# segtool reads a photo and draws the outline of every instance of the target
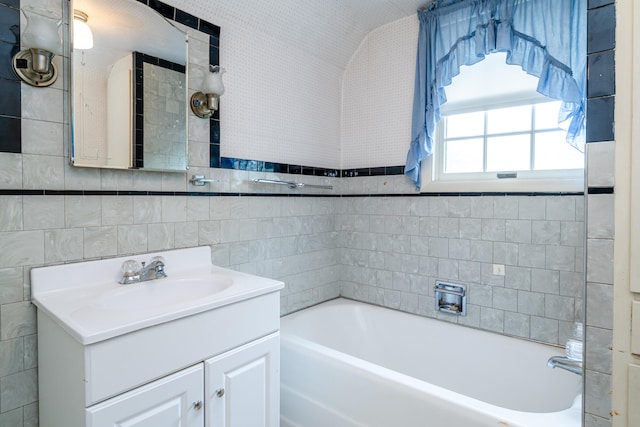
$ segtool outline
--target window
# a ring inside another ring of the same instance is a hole
[[[423,191],[583,191],[584,154],[566,143],[566,131],[558,128],[558,118],[561,102],[544,97],[535,92],[537,81],[517,67],[504,64],[504,54],[491,54],[483,61],[470,67],[463,67],[460,73],[446,89],[448,101],[437,124],[434,153],[424,172]]]

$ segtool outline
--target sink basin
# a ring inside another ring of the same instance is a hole
[[[201,276],[161,279],[127,285],[115,291],[102,296],[95,302],[95,307],[100,309],[117,310],[121,311],[145,309],[166,308],[182,305],[198,299],[205,298],[229,288],[234,283],[231,278],[218,275]]]
[[[37,268],[31,270],[32,300],[37,307],[39,315],[49,316],[81,344],[87,345],[163,323],[204,312],[280,290],[285,285],[281,282],[211,265],[211,248],[206,246],[147,254],[138,256],[138,263],[159,255],[165,258],[165,271],[169,277],[126,285],[119,285],[122,263],[132,257],[124,257]]]

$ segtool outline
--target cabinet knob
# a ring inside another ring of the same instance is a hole
[[[217,398],[218,396],[219,398],[224,396],[225,392],[224,388],[222,388],[216,391]]]
[[[202,409],[203,405],[203,403],[202,401],[198,401],[193,404],[193,405],[196,410],[198,410]]]

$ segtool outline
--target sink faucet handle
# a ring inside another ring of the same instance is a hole
[[[119,283],[124,284],[128,284],[133,283],[139,281],[140,277],[139,275],[141,267],[138,261],[131,259],[123,262],[121,269],[123,276]]]
[[[156,273],[156,278],[161,278],[166,277],[166,273],[164,272],[165,260],[162,256],[156,256],[151,259],[150,264],[151,265],[153,265]]]

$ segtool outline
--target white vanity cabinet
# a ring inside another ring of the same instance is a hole
[[[168,277],[124,286],[117,283],[120,267],[131,257],[124,257],[31,269],[32,301],[37,306],[39,415],[40,427],[212,427],[223,426],[246,427],[275,427],[279,426],[280,330],[280,292],[284,283],[211,265],[211,248],[206,246],[140,255],[135,260],[141,262],[158,255],[164,258]]]
[[[279,410],[279,291],[257,297],[87,345],[78,342],[46,314],[38,311],[39,357],[40,427],[163,427],[155,419],[173,418],[171,427],[256,426],[278,427]],[[202,402],[202,409],[198,411],[197,402]]]
[[[206,427],[279,427],[279,393],[280,381],[279,366],[280,344],[278,333],[253,342],[213,358],[205,362],[206,418]]]
[[[177,373],[95,405],[87,409],[87,426],[94,427],[113,427],[117,426],[138,427],[202,427],[204,423],[204,391],[203,387],[204,377],[202,363],[184,370]]]
[[[212,358],[204,362],[87,408],[87,427],[248,427],[277,427],[279,422],[279,356],[280,352],[279,333],[277,332]]]

